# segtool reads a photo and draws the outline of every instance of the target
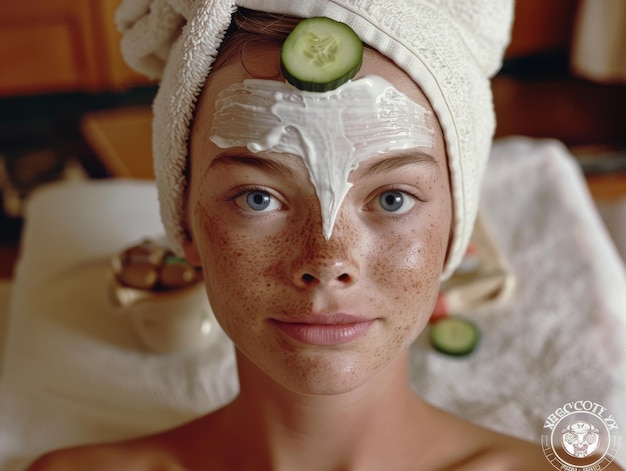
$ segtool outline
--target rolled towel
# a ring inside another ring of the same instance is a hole
[[[181,255],[185,239],[183,201],[185,189],[189,131],[196,101],[208,76],[234,12],[238,6],[251,9],[300,17],[324,16],[346,23],[354,29],[363,41],[391,59],[419,85],[429,99],[444,132],[451,182],[455,217],[451,250],[441,278],[448,278],[462,260],[471,235],[478,208],[480,188],[495,128],[495,120],[489,79],[499,70],[505,46],[509,42],[514,0],[463,0],[326,0],[306,1],[284,0],[124,0],[117,12],[117,24],[123,35],[122,50],[127,61],[133,68],[161,82],[154,104],[153,140],[154,163],[162,219],[173,250]]]

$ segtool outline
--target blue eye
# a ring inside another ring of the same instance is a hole
[[[379,197],[379,202],[382,208],[387,211],[395,212],[402,208],[404,201],[404,196],[402,193],[394,191],[388,191],[383,193]]]
[[[281,203],[267,191],[259,190],[251,190],[243,193],[235,198],[235,203],[242,209],[247,211],[262,212],[266,212],[276,210],[282,207]]]
[[[408,212],[415,206],[416,202],[415,198],[402,191],[384,191],[374,201],[374,207],[385,212],[391,212],[397,214],[402,214]]]
[[[249,207],[255,211],[262,211],[266,209],[270,206],[271,202],[271,196],[265,192],[256,191],[247,193],[247,203]]]

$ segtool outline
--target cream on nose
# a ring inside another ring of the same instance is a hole
[[[324,287],[345,288],[354,284],[358,281],[363,255],[366,251],[367,238],[359,228],[359,219],[349,205],[342,205],[334,226],[333,232],[330,238],[326,238],[323,231],[322,216],[317,198],[311,198],[308,215],[299,222],[299,236],[293,246],[289,261],[291,281],[300,288]]]
[[[360,258],[359,253],[363,250],[360,246],[364,241],[354,226],[355,222],[343,212],[337,220],[332,236],[327,241],[321,229],[321,217],[319,213],[313,218],[308,221],[299,243],[294,249],[294,254],[291,263],[291,276],[293,283],[300,287],[330,286],[340,288],[344,288],[352,285],[358,281],[360,268]]]

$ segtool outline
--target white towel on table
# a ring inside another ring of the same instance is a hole
[[[110,314],[106,297],[105,276],[109,256],[141,239],[162,234],[155,188],[151,183],[116,181],[52,186],[35,195],[28,207],[22,251],[13,290],[3,375],[0,381],[0,470],[19,471],[38,454],[53,448],[87,442],[128,438],[172,426],[214,409],[234,396],[238,390],[232,345],[223,336],[212,346],[198,353],[160,356],[143,352],[126,322]],[[487,172],[481,211],[493,236],[510,263],[517,280],[515,293],[504,303],[467,313],[479,324],[484,335],[477,351],[462,359],[447,357],[432,350],[423,335],[412,347],[410,377],[411,383],[428,401],[492,428],[538,442],[546,417],[569,400],[591,400],[606,406],[626,431],[626,276],[619,258],[587,194],[581,174],[559,142],[512,139],[496,144]],[[626,440],[622,435],[622,466]]]

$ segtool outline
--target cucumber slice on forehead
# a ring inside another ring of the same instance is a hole
[[[302,20],[289,35],[281,47],[281,67],[287,81],[299,89],[308,91],[323,92],[335,89],[355,76],[362,64],[363,52],[363,45],[357,34],[347,25],[325,17],[315,17]]]

